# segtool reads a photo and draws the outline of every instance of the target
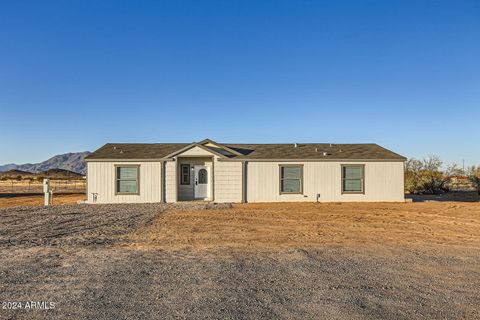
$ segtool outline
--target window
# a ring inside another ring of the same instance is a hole
[[[342,193],[364,193],[364,165],[342,165]]]
[[[139,165],[132,165],[128,166],[116,166],[116,194],[139,194],[139,183],[138,185],[139,177]]]
[[[208,182],[208,173],[206,169],[200,169],[198,172],[198,183],[201,184],[207,184]]]
[[[282,194],[286,193],[293,194],[303,194],[303,165],[280,165],[280,193]]]
[[[181,176],[181,181],[180,179],[181,185],[190,185],[190,165],[188,164],[181,164],[181,172],[180,170]]]

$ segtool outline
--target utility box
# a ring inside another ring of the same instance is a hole
[[[44,193],[48,193],[50,190],[50,184],[49,179],[43,179],[43,191]]]
[[[44,206],[49,206],[52,202],[52,192],[50,188],[50,183],[49,179],[43,179],[43,183],[44,199]]]

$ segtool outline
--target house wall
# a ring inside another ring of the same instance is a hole
[[[327,162],[248,162],[246,171],[247,175],[247,191],[246,198],[247,202],[316,201],[316,195],[320,194],[320,201],[404,201],[404,162]],[[93,202],[92,193],[97,193],[97,203],[117,203],[162,202],[162,162],[113,162],[87,161],[87,194],[89,203]],[[242,162],[221,161],[214,155],[213,160],[214,202],[242,202]],[[199,163],[205,164],[213,158],[181,158],[177,161],[165,161],[165,184],[166,188],[164,192],[166,202],[177,202],[177,189],[179,189],[178,200],[188,200],[193,194],[193,189],[183,188],[179,183],[177,166],[183,162],[192,164]],[[129,165],[136,164],[140,166],[140,195],[115,195],[115,165]],[[303,194],[298,195],[279,194],[279,164],[303,164]],[[365,194],[341,194],[341,164],[365,164]]]
[[[176,168],[178,163],[173,161],[169,161],[165,163],[165,202],[171,203],[177,201],[177,183],[178,185],[177,176],[177,172]]]
[[[242,162],[236,162],[218,161],[218,159],[215,159],[214,168],[214,195],[215,193],[214,202],[242,202]]]
[[[248,162],[247,169],[247,202],[254,202],[310,201],[316,201],[316,195],[320,194],[319,201],[323,202],[334,201],[404,201],[404,162],[398,162]],[[279,194],[279,164],[303,164],[303,194]],[[341,194],[341,168],[341,164],[365,164],[365,194]]]
[[[96,203],[140,203],[161,202],[161,162],[95,162],[89,161],[87,164],[87,203],[93,203],[93,197],[92,193],[98,193]],[[140,194],[136,195],[115,195],[115,165],[139,165],[139,188]]]

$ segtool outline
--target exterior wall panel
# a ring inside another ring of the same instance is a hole
[[[97,199],[96,203],[138,203],[161,202],[161,162],[91,162],[90,160],[87,164],[87,203],[93,203],[93,193],[97,193]],[[139,179],[139,188],[140,194],[124,195],[115,195],[115,165],[129,165],[135,164],[140,166]]]
[[[217,202],[242,202],[242,162],[237,162],[215,161],[214,166],[214,190],[215,194],[214,201]]]
[[[320,194],[319,202],[366,201],[404,201],[404,162],[249,162],[247,172],[247,202],[277,202],[300,201],[316,201],[316,195]],[[280,194],[279,175],[279,164],[303,164],[303,194]],[[342,194],[341,189],[342,183],[341,164],[365,164],[365,194]]]
[[[177,173],[176,169],[177,163],[173,161],[168,161],[165,165],[165,202],[169,203],[176,202],[177,200],[177,182],[178,184],[177,177],[176,178]]]

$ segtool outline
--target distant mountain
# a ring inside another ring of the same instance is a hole
[[[5,179],[16,180],[27,179],[40,178],[63,179],[80,179],[84,177],[83,174],[63,169],[48,169],[50,170],[35,173],[13,169],[14,170],[9,170],[4,172],[0,172],[0,179],[7,178]]]
[[[11,170],[15,170],[18,166],[18,165],[11,163],[13,164],[0,165],[0,172],[10,171]]]
[[[12,170],[18,170],[30,172],[35,173],[46,171],[53,169],[61,169],[70,171],[82,174],[86,174],[86,166],[84,158],[91,153],[87,151],[86,152],[70,153],[65,154],[57,155],[43,162],[38,163],[34,164],[21,164],[23,165],[12,164],[0,165],[0,172]]]

